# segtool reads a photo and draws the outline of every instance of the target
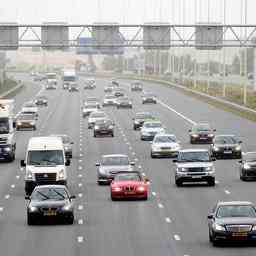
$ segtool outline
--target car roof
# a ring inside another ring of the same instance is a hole
[[[185,149],[178,151],[182,153],[191,152],[209,152],[209,150],[207,149],[198,149],[192,148],[194,149]]]
[[[219,206],[226,206],[241,205],[255,205],[251,202],[247,201],[221,201],[216,204]]]
[[[50,150],[63,149],[63,143],[61,139],[62,138],[57,137],[47,136],[48,137],[44,136],[46,137],[31,137],[29,141],[28,146],[29,149],[38,150]]]

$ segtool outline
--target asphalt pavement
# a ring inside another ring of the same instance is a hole
[[[255,182],[242,182],[239,178],[237,160],[219,160],[215,163],[217,184],[214,188],[202,185],[189,185],[179,188],[174,185],[174,166],[171,159],[150,159],[150,143],[140,141],[139,132],[133,130],[132,119],[137,111],[150,111],[156,114],[170,133],[174,133],[181,142],[183,148],[199,147],[207,148],[207,145],[189,145],[188,131],[192,124],[199,121],[210,121],[219,134],[236,134],[243,140],[243,151],[250,151],[255,150],[256,141],[255,134],[256,127],[255,123],[221,110],[169,88],[151,83],[145,83],[145,89],[155,92],[160,102],[155,105],[141,105],[141,93],[129,91],[129,81],[121,82],[127,89],[127,93],[133,100],[133,109],[117,109],[113,107],[104,108],[108,114],[115,120],[115,138],[94,138],[91,130],[87,130],[87,120],[81,117],[81,102],[88,96],[96,96],[103,99],[103,88],[109,82],[105,79],[96,79],[97,86],[96,90],[85,90],[81,87],[80,92],[70,93],[60,87],[56,90],[43,90],[40,83],[33,83],[29,76],[21,75],[20,79],[26,82],[27,88],[15,96],[17,113],[23,103],[35,97],[38,93],[47,95],[49,99],[49,106],[40,108],[38,126],[37,131],[23,131],[17,132],[17,153],[15,163],[0,163],[0,241],[1,255],[12,256],[43,256],[47,255],[76,256],[80,255],[97,256],[121,255],[126,256],[146,255],[151,256],[159,255],[178,256],[220,256],[254,256],[256,247],[250,246],[234,246],[214,247],[208,242],[207,214],[218,200],[248,200],[255,203]],[[74,142],[72,163],[68,170],[69,188],[77,197],[76,202],[75,225],[50,225],[26,226],[26,202],[24,198],[24,171],[20,169],[19,162],[25,155],[27,142],[31,136],[46,135],[54,133],[65,133],[71,136]],[[148,201],[137,201],[111,202],[109,186],[98,186],[96,180],[96,169],[95,164],[102,154],[112,153],[121,153],[128,154],[131,160],[136,162],[135,169],[145,173],[151,181],[150,197]]]

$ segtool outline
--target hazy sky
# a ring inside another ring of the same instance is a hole
[[[195,23],[195,6],[197,6],[197,21],[206,21],[219,22],[223,21],[223,6],[224,0],[2,0],[0,7],[0,22],[38,23],[49,21],[65,21],[71,23],[91,23],[99,21],[103,21],[125,23],[141,23],[145,21],[174,21],[174,23]],[[241,2],[245,2],[246,0],[226,0],[227,5],[226,18],[227,23],[241,23]],[[247,22],[256,24],[255,9],[256,11],[256,0],[248,0],[248,13]],[[210,17],[208,17],[208,1],[210,4]]]

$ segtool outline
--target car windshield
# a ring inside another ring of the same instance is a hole
[[[92,113],[90,117],[95,118],[102,118],[106,117],[105,113]]]
[[[29,165],[41,165],[45,166],[58,165],[64,165],[64,161],[63,152],[62,150],[34,150],[28,152],[27,163]]]
[[[101,119],[99,121],[98,119],[95,123],[95,125],[111,125],[112,124],[111,120]]]
[[[243,160],[245,160],[247,162],[256,162],[256,152],[251,152],[253,153],[247,153],[243,156]]]
[[[116,181],[141,181],[141,178],[139,174],[135,173],[124,173],[120,174],[117,174],[114,179]]]
[[[226,205],[224,206],[220,206],[217,211],[217,217],[220,218],[224,218],[241,217],[256,218],[256,212],[254,207],[250,205]]]
[[[112,95],[104,97],[107,99],[115,99],[116,97]]]
[[[24,107],[35,107],[35,104],[31,103],[28,103],[24,104]]]
[[[129,160],[127,156],[119,156],[117,157],[113,156],[111,157],[103,157],[102,160],[102,165],[129,165]]]
[[[200,151],[196,152],[180,152],[178,156],[178,161],[181,162],[209,162],[210,160],[210,156],[208,152],[206,151]]]
[[[237,142],[237,140],[232,136],[224,136],[226,137],[222,136],[218,136],[220,137],[216,137],[214,141],[214,143],[219,144],[236,144]]]
[[[87,98],[88,103],[89,102],[93,102],[98,101],[98,99],[94,97],[90,97],[92,98]]]
[[[9,119],[7,118],[0,118],[0,134],[8,134],[9,132]]]
[[[35,201],[43,201],[48,200],[59,201],[68,199],[68,195],[66,190],[63,188],[59,188],[55,187],[57,188],[39,188],[34,191],[31,196],[31,199]]]
[[[163,136],[156,136],[154,140],[154,143],[175,143],[177,141],[175,136],[171,135],[167,135]]]
[[[90,109],[96,109],[98,107],[95,105],[86,105],[85,108]]]
[[[35,116],[32,114],[28,114],[26,115],[22,115],[18,116],[17,120],[34,120]]]
[[[202,124],[194,126],[192,130],[196,132],[206,132],[211,131],[210,125],[208,124]]]
[[[162,127],[162,124],[160,123],[155,123],[157,122],[153,123],[146,123],[145,122],[144,127],[149,128],[158,128]]]

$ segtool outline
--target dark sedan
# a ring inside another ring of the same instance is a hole
[[[214,131],[215,133],[216,129],[212,129],[208,123],[197,123],[189,130],[190,142],[191,144],[198,143],[212,143],[213,140],[215,135],[214,136]]]
[[[46,96],[39,96],[35,99],[34,103],[38,106],[47,106],[48,104],[48,100]]]
[[[255,181],[256,177],[256,152],[248,152],[244,154],[243,153],[242,160],[239,161],[239,169],[240,179],[243,181],[251,180],[254,179]]]
[[[254,205],[250,202],[235,202],[220,202],[214,207],[212,211],[208,216],[209,240],[215,247],[219,242],[224,241],[256,241],[256,209]]]
[[[234,135],[219,135],[214,138],[213,143],[210,147],[211,154],[216,158],[236,158],[240,159],[242,156],[242,150],[241,145],[242,141],[238,140]]]
[[[44,220],[60,220],[68,224],[73,224],[74,220],[74,210],[73,199],[75,199],[75,196],[71,196],[65,185],[44,185],[40,186],[36,186],[31,196],[26,196],[25,199],[29,200],[27,207],[27,225],[40,224]]]
[[[101,136],[109,136],[114,137],[114,125],[113,121],[112,121],[108,119],[103,119],[95,122],[95,124],[93,128],[94,137]]]
[[[131,84],[131,91],[142,91],[143,89],[142,83],[138,81],[134,82]]]

